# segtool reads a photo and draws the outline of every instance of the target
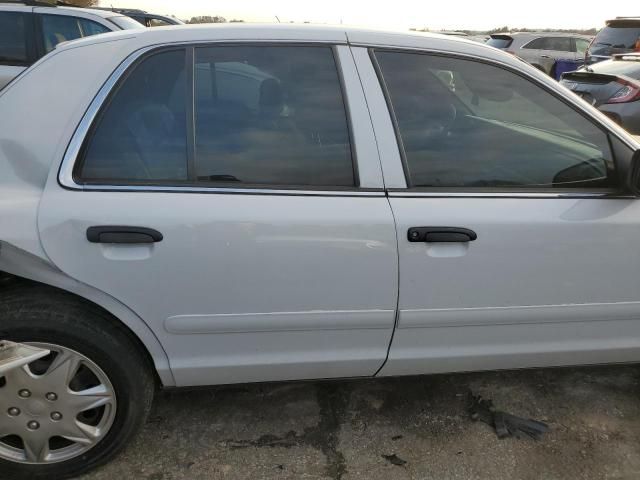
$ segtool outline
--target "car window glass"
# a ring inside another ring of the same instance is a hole
[[[196,48],[195,85],[196,99],[196,174],[199,181],[244,184],[319,186],[353,186],[355,182],[348,127],[338,72],[331,47],[276,46],[221,46]]]
[[[80,38],[82,37],[82,33],[78,19],[74,17],[59,15],[41,15],[42,23],[42,33],[46,52],[50,52],[60,43]]]
[[[573,50],[571,44],[571,37],[551,37],[547,39],[546,45],[546,49],[554,51],[570,52]]]
[[[606,27],[599,32],[595,38],[594,45],[598,45],[616,48],[631,49],[635,48],[640,42],[640,27],[635,21],[635,25],[615,24]]]
[[[140,16],[130,15],[130,18],[141,24],[145,26],[147,26],[147,18],[145,17]]]
[[[529,49],[535,49],[557,51],[564,51],[568,52],[572,51],[571,43],[571,39],[568,37],[543,37],[532,40],[522,48]]]
[[[46,52],[52,51],[59,43],[97,34],[110,32],[109,29],[91,20],[75,17],[60,15],[52,15],[42,14],[42,31],[44,44]]]
[[[576,40],[575,38],[577,54],[584,55],[589,46],[590,42],[586,40],[577,38]]]
[[[0,64],[8,64],[23,65],[27,63],[28,59],[25,28],[25,14],[18,12],[0,12]]]
[[[187,180],[187,157],[186,104],[187,88],[185,62],[185,54],[182,49],[154,54],[142,61],[125,79],[121,86],[117,89],[100,115],[86,144],[85,153],[75,175],[83,183],[147,183],[171,181],[176,182]]]
[[[513,38],[506,36],[493,36],[486,41],[487,45],[497,48],[508,48],[513,42]]]
[[[614,186],[612,157],[606,134],[566,104],[545,90],[524,78],[505,69],[474,61],[410,53],[379,51],[376,55],[390,98],[404,149],[410,185],[425,187],[558,188],[606,188]]]
[[[149,20],[149,26],[152,27],[156,27],[167,26],[171,25],[170,23],[164,20],[152,18],[152,19]]]
[[[111,32],[108,28],[96,22],[86,19],[78,19],[80,24],[82,36],[84,37],[99,34]]]
[[[525,49],[546,49],[547,45],[546,42],[547,38],[538,38],[529,42],[522,47]]]

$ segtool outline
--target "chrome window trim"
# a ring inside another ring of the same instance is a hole
[[[387,195],[391,198],[502,198],[525,199],[636,199],[631,195],[622,195],[609,193],[581,192],[546,193],[530,192],[432,192],[400,191],[389,191]]]
[[[58,172],[58,182],[63,188],[78,191],[127,192],[151,192],[229,194],[268,195],[313,196],[352,197],[382,197],[386,195],[383,189],[367,189],[355,187],[339,188],[302,187],[284,188],[280,186],[271,189],[267,186],[240,188],[231,188],[210,186],[150,185],[136,185],[80,184],[76,183],[73,177],[73,170],[82,148],[85,139],[100,110],[116,85],[133,64],[146,54],[152,51],[169,47],[192,46],[199,46],[220,43],[251,43],[278,44],[282,43],[299,45],[306,44],[311,45],[315,44],[336,46],[341,45],[346,45],[346,42],[327,41],[321,40],[302,41],[296,40],[266,40],[262,41],[253,39],[238,40],[234,39],[222,39],[204,42],[196,41],[169,42],[145,47],[130,54],[113,72],[102,86],[88,107],[76,129],[67,147]]]
[[[275,189],[263,188],[237,188],[189,186],[155,185],[76,185],[76,187],[64,187],[71,190],[84,191],[109,192],[150,192],[183,193],[224,194],[265,195],[298,196],[320,196],[343,197],[383,197],[386,195],[384,189],[325,190],[319,189],[305,189],[297,188],[287,189],[279,188]]]
[[[117,83],[127,70],[143,55],[157,47],[153,46],[141,49],[128,56],[114,71],[100,89],[90,104],[77,127],[65,152],[60,168],[58,176],[58,180],[61,186],[71,189],[78,190],[86,190],[86,186],[80,185],[76,183],[73,177],[73,171],[74,165],[80,153],[84,140],[88,133],[93,122],[102,106]]]

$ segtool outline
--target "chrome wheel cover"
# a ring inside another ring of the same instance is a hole
[[[115,391],[107,375],[92,361],[78,352],[55,344],[27,342],[32,345],[48,349],[52,352],[49,356],[25,366],[11,370],[0,381],[0,459],[27,464],[49,464],[70,460],[83,454],[98,444],[109,431],[115,418],[117,408]]]

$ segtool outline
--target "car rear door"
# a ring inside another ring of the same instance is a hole
[[[397,250],[394,220],[383,187],[380,163],[365,98],[348,47],[320,44],[247,43],[168,47],[129,59],[105,86],[75,134],[57,181],[48,184],[38,218],[44,249],[58,267],[72,277],[100,289],[127,305],[149,324],[167,352],[177,385],[187,385],[373,375],[384,361],[394,326],[397,297]]]
[[[382,156],[384,175],[397,227],[400,263],[399,317],[388,360],[380,375],[390,375],[640,360],[640,257],[633,252],[640,240],[640,202],[625,195],[619,183],[616,162],[628,161],[633,150],[611,136],[618,158],[611,149],[607,132],[592,119],[525,75],[483,59],[427,52],[377,49],[353,48],[372,112]],[[440,80],[444,71],[454,78],[455,89]]]

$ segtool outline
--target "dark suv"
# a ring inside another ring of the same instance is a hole
[[[605,27],[598,33],[589,47],[586,54],[586,63],[594,63],[611,58],[613,55],[640,51],[640,17],[617,17],[616,19],[608,20]]]

